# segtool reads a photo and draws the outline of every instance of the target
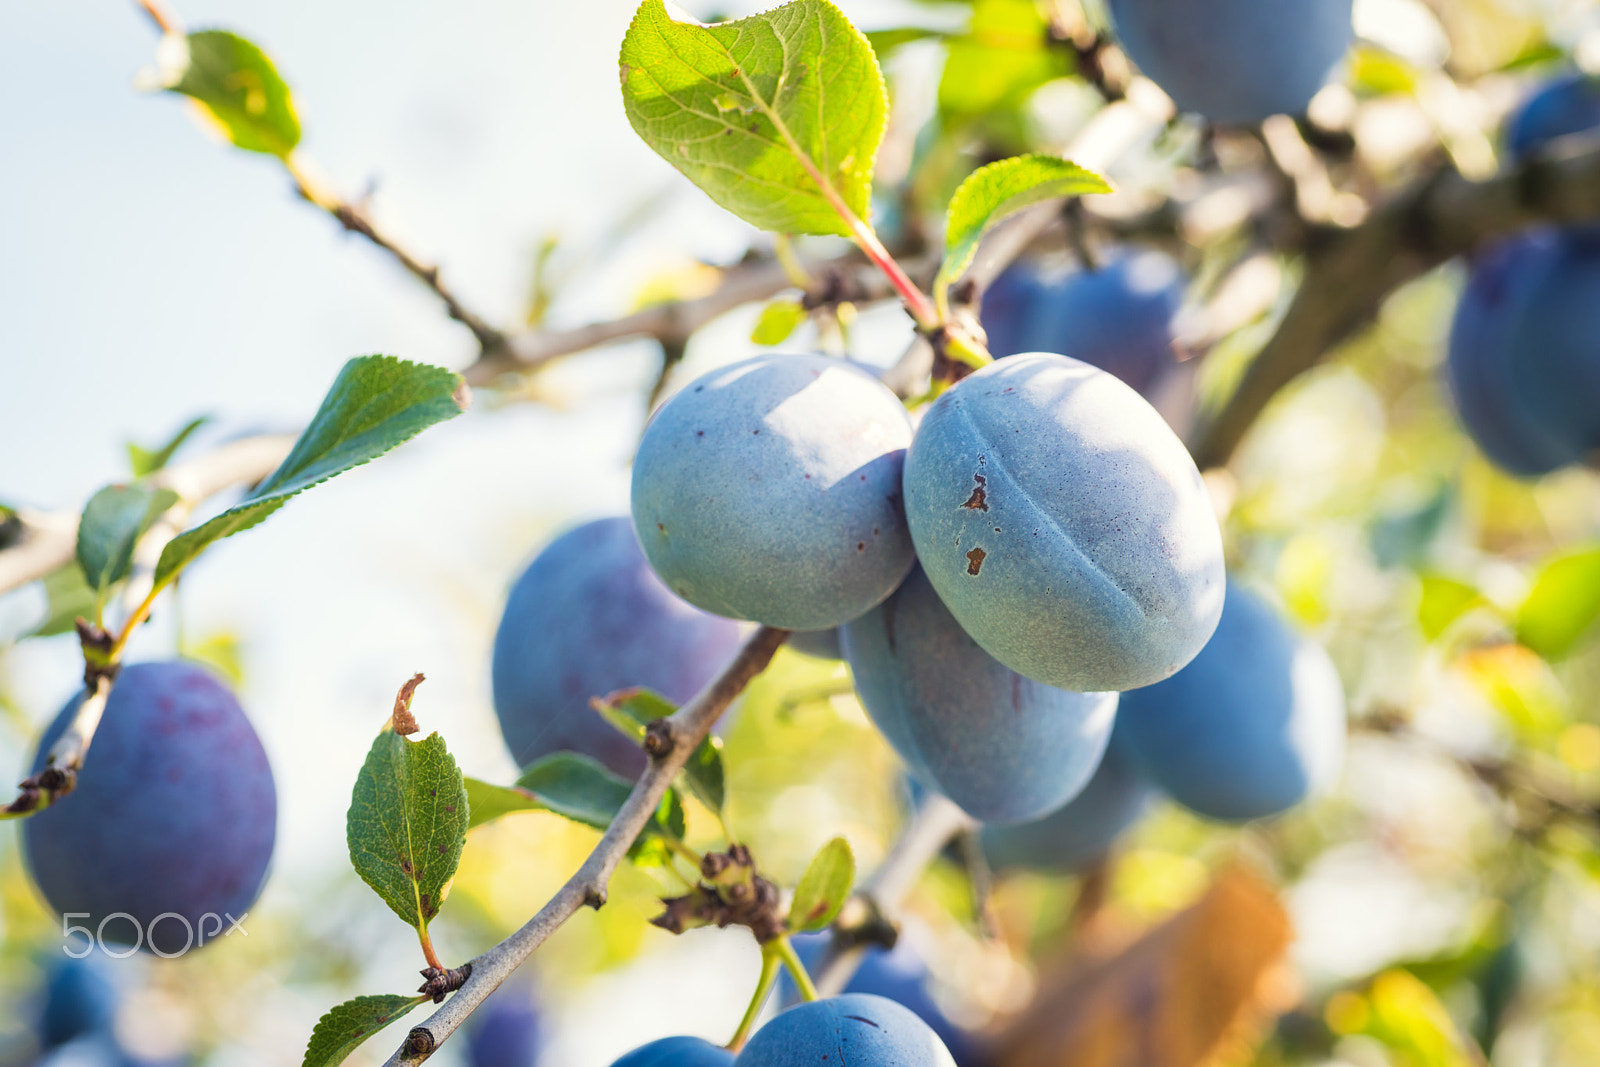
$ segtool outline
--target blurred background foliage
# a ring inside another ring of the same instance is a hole
[[[1351,754],[1337,790],[1280,820],[1238,828],[1212,825],[1164,804],[1141,823],[1107,864],[1080,878],[1005,873],[980,897],[955,850],[927,871],[908,908],[950,1014],[1026,1045],[1029,1003],[1057,1005],[1059,1064],[1088,1064],[1095,1027],[1172,1027],[1186,965],[1260,937],[1260,957],[1239,961],[1234,1026],[1202,1055],[1214,1064],[1569,1067],[1600,1063],[1600,475],[1580,467],[1528,482],[1499,473],[1460,430],[1438,372],[1463,267],[1452,263],[1393,293],[1376,323],[1278,396],[1228,467],[1207,475],[1222,507],[1231,569],[1276,599],[1335,656],[1350,700]],[[877,222],[895,249],[915,258],[955,185],[978,164],[1023,151],[1061,151],[1129,71],[1095,34],[1103,14],[1069,0],[974,0],[970,3],[843,4],[870,35],[891,80],[895,111],[880,162]],[[1360,0],[1357,47],[1295,134],[1316,148],[1328,187],[1314,211],[1351,222],[1443,152],[1467,175],[1491,174],[1502,156],[1498,125],[1517,101],[1551,72],[1600,61],[1600,10],[1577,0]],[[337,999],[403,983],[413,950],[337,854],[292,860],[250,916],[248,934],[181,961],[116,960],[121,1044],[140,1063],[297,1063],[312,1020]],[[1190,390],[1162,405],[1174,419],[1227,395],[1294,287],[1296,260],[1281,238],[1283,163],[1267,139],[1179,118],[1116,166],[1120,192],[1090,204],[1084,232],[1053,231],[1030,254],[1061,257],[1073,242],[1149,241],[1177,254],[1195,278],[1190,305],[1206,308],[1247,262],[1258,280],[1243,312],[1191,368]],[[843,833],[867,872],[883,857],[908,811],[895,759],[849,694],[845,667],[785,650],[725,722],[731,825],[772,876],[790,885],[822,842]],[[739,932],[699,931],[677,939],[646,924],[673,885],[662,872],[622,869],[605,910],[578,915],[532,960],[533,984],[500,995],[534,997],[549,1025],[544,1064],[594,1065],[658,1032],[729,1032],[755,976],[755,952]],[[595,833],[538,813],[474,830],[436,940],[450,957],[466,958],[518,927],[586,855]],[[570,522],[615,505],[640,408],[593,423],[609,440],[610,483],[575,502],[539,493],[495,532],[477,583],[427,592],[457,635],[447,656],[485,674],[492,626],[515,564]],[[0,659],[0,742],[8,774],[24,768],[39,724],[71,686],[73,589],[55,588],[27,603]],[[0,1066],[35,1061],[34,1016],[61,934],[25,879],[12,829],[0,829]],[[537,324],[596,279],[613,241],[539,239],[524,317]],[[423,725],[443,729],[471,773],[506,775],[482,681],[448,690],[471,711],[418,699]],[[258,722],[289,714],[255,678],[248,627],[173,628],[164,638],[239,683]],[[789,343],[842,345],[870,362],[889,363],[907,336],[892,306],[820,314]],[[397,677],[329,685],[344,721],[322,736],[277,734],[271,753],[280,770],[301,752],[371,735]],[[489,409],[530,400],[543,418],[582,422],[591,399],[561,367],[491,394]],[[752,307],[696,338],[674,381],[747,354]],[[693,261],[636,280],[636,305],[705,294],[727,266]],[[328,775],[311,804],[320,820],[341,826],[351,776]],[[433,549],[394,545],[390,571],[426,589]],[[1166,1004],[1133,1011],[1143,967],[1171,982]],[[633,234],[651,214],[614,206],[618,233]],[[704,812],[691,808],[690,843],[715,838]],[[1270,934],[1281,915],[1293,926],[1286,961]],[[55,671],[57,697],[39,697],[41,670]],[[1200,1053],[1172,1051],[1158,1065],[1201,1062]],[[838,246],[818,239],[801,250],[831,255]]]

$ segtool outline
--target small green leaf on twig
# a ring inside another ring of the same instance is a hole
[[[885,84],[869,42],[829,0],[798,0],[750,17],[709,26],[673,20],[662,0],[645,0],[637,10],[621,48],[620,69],[625,109],[632,126],[642,139],[724,208],[761,229],[787,233],[852,235],[840,208],[866,220],[874,160],[885,129],[888,102]]]
[[[347,819],[347,841],[353,868],[403,920],[421,932],[440,909],[457,867],[470,817],[469,801],[462,775],[437,732],[420,741],[411,742],[387,727],[378,735],[357,778]]]
[[[386,356],[365,356],[347,361],[314,417],[282,464],[240,503],[169,542],[158,561],[155,586],[163,587],[212,543],[257,525],[301,491],[378,457],[431,426],[460,414],[466,405],[461,377],[445,369]]]
[[[588,756],[570,752],[556,752],[526,767],[516,783],[517,788],[526,791],[548,810],[574,821],[602,830],[606,829],[633,789],[631,784]]]
[[[964,273],[970,264],[984,235],[1004,218],[1032,204],[1054,198],[1112,191],[1108,182],[1100,176],[1058,157],[1036,154],[1013,157],[980,167],[965,179],[952,198],[948,214],[945,257],[935,283],[936,298]]]
[[[31,632],[28,636],[50,636],[74,631],[76,618],[93,615],[96,598],[94,591],[87,585],[81,565],[74,561],[61,566],[44,577],[42,583],[47,602],[47,609],[44,621]]]
[[[93,495],[84,509],[78,532],[76,555],[88,585],[98,598],[108,587],[127,576],[131,565],[132,554],[139,539],[165,510],[178,501],[178,495],[170,490],[136,484],[125,486],[107,486]]]
[[[788,927],[795,932],[807,932],[823,929],[833,921],[848,898],[854,884],[855,864],[851,848],[843,837],[834,837],[814,857],[796,888],[788,917]]]
[[[134,478],[143,478],[165,467],[183,444],[199,429],[209,421],[209,417],[201,416],[190,421],[164,444],[153,450],[146,449],[131,440],[125,444]]]
[[[300,141],[301,131],[289,89],[266,54],[257,45],[229,31],[207,30],[186,35],[167,35],[160,44],[158,77],[160,87],[192,98],[235,145],[246,150],[286,157]]]
[[[645,729],[651,722],[668,717],[677,711],[677,706],[659,694],[644,688],[629,688],[595,700],[594,706],[613,726],[637,742],[643,741]],[[685,765],[684,780],[695,797],[720,818],[725,800],[725,782],[720,738],[708,736],[697,748]]]
[[[524,790],[514,786],[499,786],[467,776],[464,780],[470,808],[469,830],[497,819],[504,815],[522,811],[537,811],[548,810],[536,797]]]
[[[1551,661],[1568,655],[1600,619],[1600,548],[1592,545],[1580,550],[1564,553],[1545,562],[1516,616],[1516,633],[1518,641]]]
[[[751,341],[757,345],[774,346],[783,342],[806,320],[807,312],[800,302],[792,299],[778,299],[770,302],[764,307],[751,334]]]
[[[366,1039],[430,998],[418,995],[369,995],[355,998],[336,1006],[323,1015],[313,1031],[301,1067],[337,1067]]]

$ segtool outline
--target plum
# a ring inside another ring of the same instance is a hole
[[[982,321],[988,337],[988,349],[995,358],[1037,351],[1058,352],[1108,371],[1144,395],[1177,362],[1174,349],[1174,321],[1183,299],[1185,280],[1177,263],[1161,252],[1123,250],[1095,269],[1050,270],[1028,260],[1015,263],[995,279],[982,298]]]
[[[843,658],[838,627],[823,630],[795,632],[787,643],[789,647],[807,656],[819,659],[839,660]]]
[[[842,643],[861,703],[921,784],[946,796],[973,817],[986,822],[1014,822],[1035,819],[1067,802],[1087,783],[1110,735],[1116,713],[1117,693],[1074,693],[1028,679],[1004,666],[979,647],[945,607],[921,568],[916,567],[889,600],[843,628]]]
[[[886,951],[879,947],[869,946],[843,992],[884,997],[910,1009],[930,1027],[949,1051],[958,1067],[974,1067],[983,1062],[972,1036],[948,1018],[929,993],[930,976],[927,966],[903,931],[894,948]],[[797,935],[793,940],[797,952],[807,967],[812,970],[820,964],[831,936],[826,933]],[[784,997],[787,1004],[795,1003],[799,996],[785,974]]]
[[[1511,120],[1507,132],[1508,147],[1516,157],[1525,157],[1555,138],[1592,129],[1600,125],[1600,79],[1583,73],[1570,73],[1546,83],[1523,103]]]
[[[264,748],[233,694],[201,666],[183,662],[155,662],[126,666],[116,680],[73,792],[22,823],[23,852],[34,881],[52,908],[109,942],[135,943],[162,954],[179,954],[231,929],[231,920],[242,919],[261,889],[274,847],[277,796]],[[70,701],[43,735],[33,766],[35,774],[76,711],[82,696]]]
[[[470,1067],[534,1067],[538,1060],[542,1034],[541,1018],[525,988],[518,986],[501,986],[473,1013],[467,1039],[467,1062]]]
[[[1082,873],[1108,852],[1116,840],[1142,817],[1157,792],[1137,771],[1123,750],[1127,716],[1119,714],[1111,739],[1098,767],[1083,790],[1064,806],[1033,822],[1007,826],[986,827],[982,834],[985,856],[995,869],[1025,868],[1066,873]]]
[[[1141,773],[1181,804],[1209,819],[1243,821],[1281,814],[1333,780],[1340,770],[1345,742],[1345,702],[1339,676],[1327,653],[1315,642],[1297,636],[1269,602],[1232,581],[1216,634],[1192,663],[1167,681],[1123,694],[1121,712],[1128,756]]]
[[[1512,473],[1525,476],[1544,474],[1579,461],[1600,446],[1600,409],[1593,400],[1600,392],[1600,349],[1594,342],[1600,298],[1600,231],[1585,228],[1562,230],[1540,228],[1508,239],[1487,250],[1473,265],[1452,325],[1444,373],[1463,423],[1488,458]]]
[[[1180,109],[1223,124],[1252,124],[1274,114],[1302,112],[1344,55],[1353,36],[1352,0],[1108,0],[1116,40],[1141,71],[1168,93]]]
[[[737,1067],[864,1067],[955,1067],[950,1053],[931,1028],[911,1010],[884,997],[867,994],[848,994],[804,1003],[779,1014],[758,1031],[737,1059]]]
[[[89,1035],[111,1032],[117,1011],[120,996],[100,957],[90,955],[79,958],[65,957],[58,960],[48,969],[37,1024],[37,1034],[42,1048],[49,1050]]]
[[[707,373],[658,409],[640,441],[632,478],[632,513],[641,544],[656,573],[682,598],[715,614],[793,630],[823,630],[856,618],[890,594],[911,567],[913,554],[901,504],[901,470],[912,427],[900,400],[871,375],[846,361],[815,355],[764,355]]]
[[[1031,352],[998,360],[957,383],[928,408],[907,456],[904,479],[906,512],[918,558],[942,601],[976,643],[1007,667],[1040,683],[1083,692],[1130,689],[1162,680],[1186,664],[1208,640],[1222,609],[1224,578],[1221,535],[1209,497],[1192,459],[1159,414],[1132,389],[1106,372],[1065,356]]]
[[[733,1067],[736,1055],[721,1047],[696,1037],[674,1036],[653,1041],[626,1054],[614,1062],[613,1067]]]
[[[585,752],[624,776],[635,777],[646,763],[642,750],[593,710],[589,699],[632,686],[647,687],[680,704],[692,697],[734,658],[744,633],[738,624],[701,611],[677,598],[651,571],[626,516],[595,520],[568,531],[545,547],[513,585],[495,640],[492,667],[494,701],[503,736],[519,767],[558,750]]]

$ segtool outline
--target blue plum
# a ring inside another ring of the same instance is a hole
[[[842,643],[861,703],[921,784],[944,795],[977,820],[1000,823],[1032,820],[1063,805],[1083,788],[1100,759],[1116,716],[1117,694],[1071,692],[1030,680],[1004,666],[978,646],[950,613],[920,567],[915,567],[900,588],[886,602],[842,628]]]
[[[1185,280],[1177,263],[1163,253],[1147,250],[1121,252],[1094,269],[1047,269],[1028,261],[1017,262],[996,278],[983,296],[982,315],[990,353],[997,358],[1025,352],[1057,352],[1108,371],[1144,395],[1177,362],[1174,347],[1174,321],[1182,302]]]
[[[1593,400],[1600,392],[1600,349],[1593,341],[1600,324],[1600,231],[1538,229],[1503,241],[1479,257],[1472,267],[1452,324],[1445,375],[1462,421],[1485,455],[1510,472],[1526,476],[1540,475],[1579,461],[1600,447],[1600,408]]]
[[[849,994],[868,994],[889,999],[911,1010],[930,1027],[949,1051],[958,1067],[975,1067],[983,1061],[972,1036],[949,1019],[929,993],[930,976],[927,966],[906,935],[902,934],[892,951],[870,946],[843,992]],[[821,961],[831,935],[818,933],[796,936],[793,940],[797,952],[808,968],[815,968]],[[792,1004],[799,998],[785,974],[784,1001]]]
[[[1269,603],[1240,585],[1230,582],[1222,618],[1212,639],[1188,667],[1162,683],[1123,694],[1121,711],[1128,755],[1141,772],[1177,802],[1208,818],[1241,821],[1281,814],[1333,780],[1340,770],[1345,745],[1345,703],[1339,675],[1322,647],[1295,634]]]
[[[115,683],[73,792],[23,823],[23,852],[36,885],[56,912],[82,914],[72,922],[98,932],[105,941],[134,943],[163,954],[177,954],[231,928],[228,917],[241,919],[261,889],[274,847],[277,796],[264,748],[233,694],[206,670],[189,662],[157,662],[127,666]],[[35,774],[78,708],[79,699],[72,700],[45,732],[33,765]]]
[[[538,1060],[542,1036],[542,1021],[526,988],[520,985],[502,985],[473,1014],[467,1038],[467,1062],[470,1067],[534,1067]]]
[[[906,512],[918,558],[942,601],[977,644],[1007,667],[1035,681],[1082,692],[1131,689],[1167,678],[1191,659],[1208,640],[1222,609],[1224,573],[1220,530],[1204,484],[1188,452],[1156,411],[1131,388],[1105,372],[1064,356],[1032,352],[998,360],[957,383],[927,410],[908,455],[904,479]]]
[[[1223,124],[1249,124],[1279,113],[1298,113],[1304,110],[1346,52],[1353,35],[1352,0],[1109,0],[1109,11],[1118,43],[1144,74],[1161,86],[1181,108]]]
[[[857,617],[891,593],[914,561],[901,504],[900,476],[912,426],[899,400],[880,382],[853,364],[823,356],[767,355],[702,375],[659,409],[646,429],[636,455],[632,483],[632,514],[642,546],[657,574],[680,596],[712,613],[794,630],[823,630]]]
[[[1127,716],[1120,714],[1103,758],[1083,791],[1064,806],[1041,819],[1029,823],[984,828],[982,836],[986,857],[995,868],[1026,868],[1076,874],[1086,870],[1109,851],[1117,839],[1143,816],[1157,792],[1137,771],[1124,751]]]
[[[799,652],[812,658],[836,660],[842,659],[843,655],[840,643],[840,636],[838,627],[824,630],[795,632],[789,640],[788,646]]]
[[[117,989],[99,957],[91,955],[80,958],[65,957],[55,962],[47,974],[37,1024],[37,1035],[43,1049],[49,1050],[88,1035],[111,1032],[119,1001]]]
[[[1523,103],[1511,120],[1507,133],[1508,146],[1516,157],[1525,157],[1555,138],[1600,127],[1600,79],[1581,73],[1572,73],[1556,79],[1543,86]]]
[[[736,1058],[732,1052],[699,1038],[675,1036],[653,1041],[630,1052],[614,1062],[613,1067],[732,1067]]]
[[[868,994],[848,994],[801,1004],[778,1015],[756,1033],[737,1059],[737,1067],[871,1067],[954,1067],[954,1059],[932,1029],[909,1009],[886,998]]]
[[[513,586],[495,639],[492,668],[494,702],[503,735],[516,763],[522,767],[552,752],[568,750],[589,754],[625,776],[636,776],[646,763],[639,747],[604,721],[591,707],[589,699],[633,686],[652,688],[677,703],[690,699],[736,655],[744,630],[737,624],[701,611],[677,598],[651,571],[627,517],[594,520],[562,534],[539,554]]]

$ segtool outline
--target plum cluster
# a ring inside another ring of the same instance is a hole
[[[276,837],[276,795],[273,777],[261,742],[232,692],[204,668],[188,662],[155,662],[125,666],[112,689],[73,792],[22,823],[23,856],[34,881],[50,905],[99,943],[132,944],[163,955],[180,955],[231,931],[235,920],[242,920],[262,888]],[[51,747],[73,719],[82,696],[69,702],[43,735],[32,770],[41,771]]]
[[[1600,228],[1537,228],[1496,243],[1474,261],[1452,325],[1445,374],[1465,428],[1494,463],[1519,476],[1541,475],[1591,458],[1600,448],[1600,346],[1595,339],[1595,308],[1600,305]],[[1548,84],[1525,103],[1511,121],[1507,141],[1514,156],[1526,158],[1560,136],[1600,128],[1600,82],[1574,74]]]

